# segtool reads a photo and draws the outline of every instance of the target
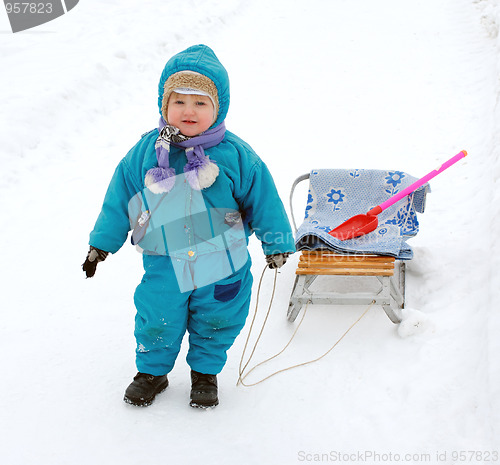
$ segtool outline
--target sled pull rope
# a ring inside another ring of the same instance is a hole
[[[254,314],[252,321],[241,358],[239,368],[239,375],[237,385],[241,384],[246,387],[255,386],[280,373],[296,368],[308,365],[316,362],[320,360],[330,353],[342,340],[361,320],[375,303],[375,299],[370,303],[362,314],[325,353],[315,359],[291,366],[277,371],[254,383],[247,384],[243,381],[252,371],[282,354],[289,346],[294,338],[304,319],[309,303],[306,304],[300,321],[290,339],[281,351],[254,366],[245,375],[244,372],[253,356],[269,316],[275,292],[276,287],[277,269],[275,269],[273,287],[269,305],[263,324],[252,351],[246,363],[242,368],[244,356],[248,345],[257,313],[262,282],[267,266],[267,264],[262,273],[259,283]]]
[[[254,313],[240,361],[239,368],[239,375],[237,385],[241,384],[245,385],[242,380],[247,376],[242,376],[244,372],[251,360],[254,354],[263,331],[270,313],[276,287],[277,269],[275,269],[273,285],[272,292],[267,312],[259,334],[256,341],[252,351],[246,363],[242,368],[244,358],[248,345],[249,341],[253,328],[256,319],[260,296],[261,287],[264,275],[268,266],[266,265],[263,270],[260,278],[256,297],[256,301]]]

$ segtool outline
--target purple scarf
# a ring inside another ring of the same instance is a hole
[[[204,149],[213,147],[221,142],[225,135],[225,127],[224,122],[200,135],[189,138],[180,134],[178,129],[167,124],[161,116],[158,130],[160,134],[155,144],[158,166],[147,171],[145,178],[145,185],[155,194],[170,192],[175,183],[175,170],[169,166],[170,144],[185,149],[187,163],[184,167],[185,176],[193,189],[200,190],[211,186],[219,174],[219,167],[205,154]]]

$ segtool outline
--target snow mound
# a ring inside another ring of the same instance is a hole
[[[405,308],[402,312],[402,320],[397,330],[400,337],[405,338],[425,335],[427,333],[433,333],[435,330],[435,324],[430,316],[418,310],[409,308]]]

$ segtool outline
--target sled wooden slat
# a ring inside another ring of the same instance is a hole
[[[326,260],[350,262],[369,262],[386,262],[390,261],[394,262],[395,258],[391,256],[379,255],[375,255],[367,254],[369,255],[357,254],[338,254],[333,252],[327,251],[302,251],[300,259],[302,260],[306,260],[309,258],[314,258]]]
[[[298,264],[299,268],[306,268],[310,267],[319,268],[353,268],[376,269],[394,269],[394,262],[332,262],[321,260],[300,260]]]
[[[338,275],[361,276],[394,276],[394,257],[370,255],[342,255],[329,252],[303,252],[299,259],[298,267],[296,271],[297,275]]]
[[[381,269],[355,268],[319,268],[310,267],[306,268],[299,268],[295,271],[297,275],[336,275],[359,276],[393,276],[394,272],[393,270]]]

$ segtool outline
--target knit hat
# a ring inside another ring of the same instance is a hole
[[[161,109],[163,118],[168,122],[167,116],[168,112],[168,101],[173,91],[181,94],[190,94],[206,96],[210,98],[214,107],[214,112],[213,123],[217,118],[219,107],[218,94],[217,89],[213,81],[205,75],[195,72],[185,70],[187,71],[181,71],[171,75],[165,82]]]

